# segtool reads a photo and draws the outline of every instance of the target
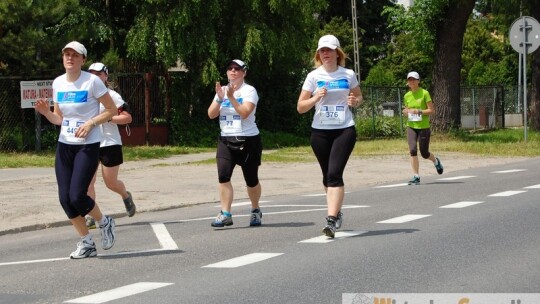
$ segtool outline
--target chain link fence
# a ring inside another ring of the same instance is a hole
[[[148,73],[121,73],[109,76],[114,89],[119,92],[130,106],[133,119],[132,123],[125,127],[121,126],[120,131],[124,143],[128,145],[167,144],[168,138],[168,114],[170,110],[170,99],[166,96],[170,88],[168,79],[170,75],[156,75]],[[21,108],[21,81],[44,80],[51,80],[55,77],[46,76],[34,78],[8,77],[0,77],[0,151],[4,152],[19,151],[38,151],[55,148],[60,127],[51,124],[48,120],[44,118],[32,108]]]
[[[133,121],[130,125],[132,134],[128,137],[128,128],[120,128],[125,144],[139,145],[168,143],[167,139],[160,139],[161,136],[168,136],[170,125],[170,111],[176,111],[171,106],[169,95],[180,89],[174,86],[186,85],[176,80],[175,74],[153,75],[141,73],[111,74],[115,88],[131,106]],[[52,79],[55,77],[41,77],[30,79],[24,79],[20,77],[0,77],[0,151],[32,151],[53,148],[56,144],[59,129],[40,116],[32,109],[21,109],[20,81]],[[523,125],[521,112],[522,106],[518,101],[518,87],[485,86],[461,87],[461,120],[463,129],[490,128],[499,128]],[[356,110],[356,120],[360,138],[378,138],[404,136],[404,119],[401,113],[403,96],[409,90],[404,87],[387,87],[363,86],[364,103]]]
[[[487,86],[473,86],[469,87],[461,87],[461,128],[466,129],[515,127],[523,125],[521,111],[522,107],[519,105],[517,87]],[[356,118],[360,137],[369,138],[378,138],[403,136],[405,131],[405,121],[401,111],[404,94],[409,90],[404,87],[392,87],[364,86],[362,90],[364,99],[363,105],[358,108]]]

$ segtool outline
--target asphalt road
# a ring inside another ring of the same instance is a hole
[[[263,197],[263,227],[249,227],[248,208],[245,201],[236,201],[233,210],[234,225],[224,229],[213,229],[209,223],[219,210],[215,203],[140,214],[133,218],[123,218],[117,222],[117,242],[110,251],[100,250],[98,230],[93,232],[98,248],[99,257],[80,260],[70,260],[66,257],[75,249],[72,227],[67,226],[0,236],[0,303],[310,303],[342,303],[343,293],[534,293],[540,291],[540,210],[539,206],[540,182],[540,158],[524,162],[458,171],[447,175],[423,177],[421,185],[388,184],[375,187],[359,187],[346,194],[343,227],[335,240],[320,237],[326,211],[324,196],[318,190],[304,195],[290,195]]]

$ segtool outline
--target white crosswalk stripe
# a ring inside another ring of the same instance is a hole
[[[453,177],[441,178],[437,180],[443,181],[447,181],[458,180],[472,178],[477,177],[475,176],[455,176],[457,177]]]
[[[440,208],[463,208],[471,206],[478,204],[485,203],[482,201],[463,201],[461,202],[455,203],[439,207]]]
[[[512,170],[508,170],[494,171],[490,173],[500,174],[513,173],[518,172],[527,171],[527,169],[510,169]]]
[[[356,236],[367,233],[369,231],[339,231],[335,233],[335,238],[329,238],[326,236],[320,236],[304,240],[299,242],[300,243],[329,243],[333,241],[350,237]]]
[[[490,197],[506,197],[511,196],[522,193],[526,192],[528,191],[503,191],[505,192],[494,193],[496,194],[487,195]]]
[[[282,255],[284,253],[254,253],[227,260],[216,263],[203,266],[203,268],[235,268],[266,260],[275,257]]]
[[[145,282],[140,282],[138,283],[132,284],[113,289],[106,291],[101,292],[91,295],[69,300],[68,300],[63,303],[80,303],[95,304],[104,303],[126,297],[156,289],[175,284],[173,283]]]
[[[420,219],[431,216],[431,215],[411,214],[407,215],[406,215],[377,222],[377,223],[392,224],[396,224],[408,222]]]

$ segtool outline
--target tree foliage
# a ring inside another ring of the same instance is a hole
[[[77,1],[73,0],[50,1],[40,0],[2,0],[0,4],[0,75],[39,75],[51,71],[57,70],[57,63],[60,56],[61,45],[56,38],[53,29],[68,13],[73,7],[77,7]],[[54,61],[49,61],[45,58],[54,58]]]
[[[226,82],[224,67],[228,60],[239,57],[250,65],[246,80],[256,87],[261,98],[257,114],[262,128],[298,133],[308,129],[308,115],[297,116],[295,106],[302,80],[312,67],[311,61],[319,36],[330,33],[337,36],[349,58],[348,67],[353,68],[353,44],[351,2],[347,0],[242,0],[238,1],[194,0],[181,1],[153,0],[60,0],[56,1],[34,0],[5,0],[0,3],[0,75],[23,75],[56,74],[63,70],[59,62],[60,49],[70,40],[79,40],[89,49],[89,62],[99,60],[113,67],[123,58],[140,63],[145,70],[162,70],[181,65],[187,70],[179,81],[184,89],[174,95],[175,115],[193,115],[193,120],[204,120],[207,103],[213,94],[213,82]],[[360,37],[360,63],[364,84],[381,85],[404,85],[406,72],[416,69],[422,76],[422,84],[432,90],[438,109],[435,125],[440,131],[456,127],[459,120],[458,84],[515,84],[517,72],[517,55],[509,46],[507,37],[510,24],[522,12],[538,18],[539,0],[417,0],[407,11],[392,0],[358,0],[356,4]],[[532,68],[533,93],[540,80],[537,70]],[[538,110],[534,111],[540,118],[540,97],[534,95]],[[540,62],[536,52],[529,62]],[[476,2],[476,12],[471,16],[472,7]]]

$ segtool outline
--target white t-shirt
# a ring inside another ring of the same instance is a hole
[[[254,104],[255,108],[246,119],[242,119],[240,115],[236,111],[227,97],[227,86],[222,86],[221,88],[224,93],[224,99],[220,106],[220,112],[219,117],[221,132],[221,136],[254,136],[259,134],[258,128],[255,122],[255,116],[256,108],[259,98],[256,90],[253,86],[249,85],[244,82],[234,93],[235,99],[241,104],[245,102],[249,102]],[[218,100],[217,93],[213,99]]]
[[[100,147],[112,146],[113,145],[122,145],[121,137],[118,126],[117,124],[110,122],[106,122],[101,125],[102,134]],[[120,94],[113,90],[109,88],[109,93],[114,101],[116,108],[122,107],[125,103]],[[100,103],[100,113],[105,112],[105,107]]]
[[[107,93],[107,89],[101,80],[97,76],[81,70],[81,74],[75,82],[68,82],[65,74],[58,77],[53,81],[53,101],[58,104],[63,116],[59,138],[58,141],[66,144],[88,144],[100,142],[101,134],[99,128],[93,128],[85,138],[79,138],[75,137],[75,133],[79,126],[99,114],[99,102],[97,99]]]
[[[327,88],[327,94],[319,101],[315,105],[315,112],[311,126],[316,129],[341,129],[356,125],[355,124],[352,113],[347,104],[347,99],[351,88],[356,88],[359,84],[354,71],[339,66],[335,72],[327,73],[323,66],[321,66],[310,72],[307,76],[301,89],[315,94],[318,89]]]

